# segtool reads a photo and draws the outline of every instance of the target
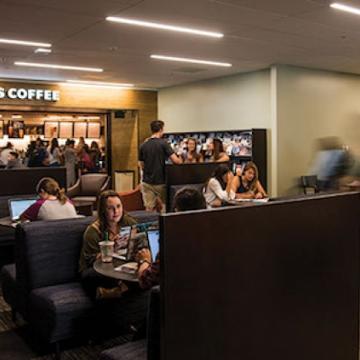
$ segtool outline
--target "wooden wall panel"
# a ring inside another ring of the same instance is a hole
[[[158,110],[157,105],[157,91],[151,91],[91,88],[87,87],[49,84],[13,83],[4,81],[0,81],[0,87],[8,88],[12,87],[21,88],[47,89],[60,91],[60,100],[55,102],[20,100],[0,99],[0,110],[17,110],[59,111],[74,110],[81,111],[82,109],[86,112],[91,111],[110,112],[114,110],[137,110],[137,126],[138,130],[125,121],[124,123],[114,122],[111,136],[114,147],[113,151],[112,170],[125,170],[128,168],[134,169],[137,158],[137,147],[144,139],[150,135],[149,123],[157,117]]]
[[[134,170],[136,174],[137,174],[138,146],[138,137],[139,133],[138,128],[138,119],[137,112],[133,111],[127,111],[125,118],[115,118],[113,113],[111,118],[112,140],[112,166],[113,170]],[[137,175],[134,180],[137,181]]]

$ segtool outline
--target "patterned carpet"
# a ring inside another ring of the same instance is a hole
[[[16,324],[12,321],[10,308],[3,299],[0,292],[0,360],[53,360],[53,349],[43,344],[37,344],[31,337],[31,331],[23,320],[18,318]],[[100,352],[111,347],[128,342],[132,336],[121,336],[92,345],[81,343],[69,343],[64,344],[64,349],[62,353],[62,360],[93,360],[98,359]]]

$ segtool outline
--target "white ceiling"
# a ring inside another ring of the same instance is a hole
[[[75,79],[132,83],[141,88],[158,88],[265,68],[273,64],[288,64],[360,74],[360,17],[329,8],[330,0],[95,0],[0,0],[0,37],[53,43],[52,55],[34,54],[34,48],[0,44],[0,78],[9,78],[58,81],[68,79]],[[105,17],[110,15],[128,17],[225,33],[224,39],[215,39],[106,22]],[[72,71],[26,68],[14,66],[14,61],[28,61],[104,68],[104,72],[98,74]],[[196,65],[166,62],[150,59],[149,54],[158,54],[194,58],[233,63],[232,68],[219,68],[203,65]],[[360,0],[344,1],[348,4],[360,7]]]

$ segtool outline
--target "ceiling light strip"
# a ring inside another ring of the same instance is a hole
[[[78,71],[99,72],[103,72],[103,69],[99,68],[83,67],[73,66],[67,65],[49,64],[41,63],[21,62],[16,62],[13,64],[19,66],[34,67],[45,68],[56,69],[69,70]]]
[[[152,22],[145,21],[126,18],[109,16],[105,19],[108,21],[138,26],[154,28],[158,29],[165,30],[180,32],[209,37],[220,38],[224,37],[224,34],[216,32],[205,31],[197,29],[177,26]]]
[[[343,4],[339,3],[333,3],[329,6],[332,8],[343,11],[351,13],[358,15],[360,15],[360,8],[357,8]]]
[[[50,53],[53,51],[50,49],[38,48],[33,52],[38,53]]]
[[[51,47],[52,45],[53,44],[47,43],[46,43],[27,41],[20,40],[8,39],[0,38],[0,43],[3,43],[15,45],[29,46],[38,47]]]
[[[218,62],[205,60],[178,57],[174,57],[159,55],[155,55],[155,54],[150,56],[151,58],[160,60],[171,61],[183,62],[190,63],[201,64],[215,66],[226,67],[230,67],[233,65],[229,63]]]

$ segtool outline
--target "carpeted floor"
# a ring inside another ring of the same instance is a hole
[[[53,348],[44,344],[38,344],[36,340],[32,336],[31,330],[23,320],[18,318],[16,324],[12,321],[10,308],[5,302],[0,292],[0,360],[53,360]],[[97,359],[101,351],[126,342],[130,340],[131,336],[122,336],[90,345],[84,341],[70,342],[63,344],[62,360],[93,360]]]

